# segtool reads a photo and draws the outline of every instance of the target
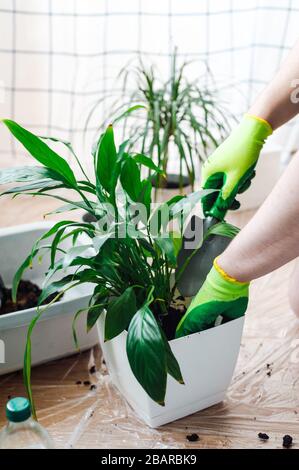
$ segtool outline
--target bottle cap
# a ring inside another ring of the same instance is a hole
[[[15,397],[7,402],[6,407],[6,416],[9,421],[14,422],[21,422],[27,420],[31,415],[31,409],[30,404],[27,398],[21,397]]]

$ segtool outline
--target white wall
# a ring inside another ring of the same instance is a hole
[[[296,39],[299,20],[299,0],[294,0],[135,0],[0,0],[0,82],[4,87],[4,92],[0,93],[0,116],[12,118],[38,133],[49,134],[73,141],[80,155],[89,160],[89,151],[83,144],[84,126],[88,115],[96,100],[109,91],[114,94],[119,86],[115,79],[121,67],[140,52],[145,54],[158,65],[165,75],[169,69],[169,55],[176,44],[183,58],[206,59],[222,91],[221,98],[227,100],[231,109],[238,113],[242,113],[257,93],[272,76],[286,52]],[[14,164],[24,163],[24,155],[19,146],[14,144],[2,125],[0,131],[0,166],[7,166],[7,157]],[[105,107],[101,106],[93,118],[85,141],[89,144],[99,123],[105,114]],[[288,136],[288,130],[285,137],[272,137],[272,142],[283,145]],[[199,72],[199,65],[194,65],[189,72],[195,77]]]

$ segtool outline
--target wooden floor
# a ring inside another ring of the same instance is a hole
[[[287,297],[287,287],[292,265],[289,265],[253,283],[251,287],[250,301],[238,364],[225,402],[156,430],[151,430],[138,419],[111,385],[100,363],[100,353],[97,349],[34,368],[32,378],[40,422],[48,428],[54,439],[57,447],[102,448],[181,448],[185,447],[216,448],[281,448],[283,434],[291,434],[294,439],[294,447],[299,447],[299,324],[289,308]],[[12,201],[8,198],[0,200],[0,227],[41,220],[44,213],[57,205],[49,200],[20,197]],[[4,405],[8,396],[23,395],[22,374],[18,372],[0,378],[0,425],[4,424]],[[232,221],[242,227],[252,214],[245,212],[233,217]],[[79,381],[89,380],[98,386],[91,392],[88,386],[75,384]],[[186,434],[197,433],[200,441],[189,443],[186,439]],[[270,437],[269,441],[261,442],[256,435],[260,432],[266,432]],[[94,361],[98,372],[90,375],[88,369]]]

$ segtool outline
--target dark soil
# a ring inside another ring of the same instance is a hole
[[[161,320],[162,327],[168,340],[171,340],[175,338],[175,334],[176,328],[186,311],[186,307],[182,304],[178,304],[170,307],[167,315],[160,317],[160,322]]]
[[[264,440],[264,441],[269,439],[269,436],[265,433],[260,432],[258,435],[258,438],[262,440]]]
[[[286,436],[283,436],[283,447],[288,448],[292,446],[293,440],[292,436],[288,435],[284,435]]]
[[[83,382],[84,386],[90,386],[91,384],[92,383],[88,380],[86,380]]]
[[[186,436],[186,439],[190,442],[195,442],[199,440],[199,436],[195,433],[193,433],[191,434]]]
[[[0,315],[1,315],[18,311],[33,308],[37,306],[39,297],[42,291],[38,286],[30,281],[20,280],[17,296],[17,301],[15,304],[12,300],[12,294],[11,289],[5,287],[1,277],[0,278]],[[42,304],[44,305],[49,303],[57,296],[58,292],[55,292],[48,297]]]

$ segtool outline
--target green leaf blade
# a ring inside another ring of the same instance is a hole
[[[56,172],[64,178],[62,179],[72,187],[76,187],[77,185],[73,172],[67,162],[43,142],[41,139],[11,120],[5,119],[2,121],[16,138],[36,160],[46,167]]]
[[[127,341],[127,353],[129,362],[134,375],[140,384],[152,399],[163,407],[165,403],[166,384],[167,380],[166,355],[162,334],[153,314],[147,305],[144,305],[134,316],[129,326]]]
[[[117,336],[125,330],[128,326],[132,318],[135,314],[137,309],[136,304],[136,298],[135,293],[133,287],[128,287],[119,297],[112,301],[110,303],[108,307],[105,322],[105,341],[110,340]]]
[[[113,184],[113,170],[115,167],[117,156],[115,144],[114,139],[114,133],[112,125],[110,125],[102,136],[100,140],[96,154],[96,171],[97,177],[99,182],[110,195],[114,191]]]

